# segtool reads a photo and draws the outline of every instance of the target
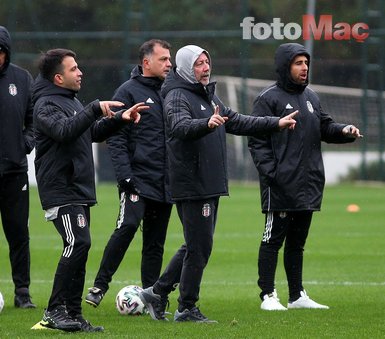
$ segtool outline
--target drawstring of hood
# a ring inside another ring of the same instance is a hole
[[[198,83],[198,82],[195,76],[194,67],[195,62],[202,53],[206,54],[209,60],[211,66],[211,58],[208,52],[200,47],[195,45],[188,45],[181,48],[177,51],[175,59],[176,63],[176,70],[177,74],[187,81],[191,83]]]

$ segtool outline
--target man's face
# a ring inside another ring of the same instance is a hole
[[[153,53],[143,59],[143,76],[157,77],[163,80],[169,72],[172,66],[170,52],[168,49],[162,47],[158,44],[154,44]]]
[[[75,91],[79,91],[81,87],[81,79],[83,75],[78,66],[74,58],[70,56],[66,56],[62,62],[63,69],[61,73],[56,74],[54,79],[54,83],[59,86],[65,88]]]
[[[0,53],[0,69],[2,69],[5,63],[6,59],[6,54],[5,52],[1,50]]]
[[[197,81],[201,83],[201,84],[205,86],[209,83],[210,77],[210,61],[206,53],[202,52],[201,54],[195,62],[194,65],[194,73]]]
[[[299,55],[295,57],[290,66],[290,74],[293,81],[298,84],[305,84],[307,80],[308,74],[308,60],[306,56],[302,55]]]

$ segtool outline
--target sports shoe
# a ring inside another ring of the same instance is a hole
[[[191,309],[186,309],[182,312],[177,311],[176,309],[174,316],[174,321],[177,322],[186,322],[184,321],[211,323],[217,323],[217,321],[215,320],[211,320],[204,316],[201,312],[198,307],[194,307]]]
[[[44,327],[61,330],[66,331],[77,331],[81,330],[81,323],[73,319],[69,316],[65,306],[61,305],[51,311],[46,310],[44,313],[43,318],[40,322],[40,325]]]
[[[291,309],[318,309],[329,309],[329,307],[325,305],[319,304],[314,301],[311,299],[309,297],[306,293],[306,291],[305,290],[300,292],[301,297],[296,300],[297,301],[289,302],[288,304],[288,308]]]
[[[165,312],[166,308],[169,304],[167,296],[166,297],[153,293],[153,286],[148,288],[139,293],[139,297],[146,307],[152,319],[158,320],[169,321],[165,316]]]
[[[102,300],[104,296],[104,294],[101,289],[100,289],[96,287],[92,287],[88,289],[89,292],[85,298],[86,303],[90,304],[91,305],[96,308],[100,303]]]
[[[28,294],[16,294],[14,298],[14,306],[17,308],[27,309],[32,308],[36,308],[36,306],[31,300],[31,296]]]
[[[73,319],[74,320],[80,323],[81,327],[80,331],[85,332],[103,332],[104,330],[105,329],[101,326],[93,326],[88,320],[84,319],[82,315],[76,315],[78,316],[74,316]]]
[[[261,304],[261,308],[262,310],[273,311],[283,311],[288,309],[282,305],[279,300],[276,290],[275,290],[271,293],[267,294],[263,296],[263,300]]]

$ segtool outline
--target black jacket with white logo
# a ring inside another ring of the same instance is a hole
[[[26,154],[30,153],[34,147],[33,122],[33,108],[31,100],[31,88],[33,81],[32,77],[29,72],[11,63],[11,38],[6,28],[0,26],[0,46],[5,50],[6,56],[6,62],[0,70],[0,175],[11,173],[16,173],[27,172],[28,166]]]
[[[282,117],[298,109],[299,113],[295,118],[297,122],[294,130],[286,129],[280,133],[249,138],[249,149],[260,176],[261,203],[263,211],[286,211],[319,210],[321,205],[325,179],[321,148],[321,140],[330,143],[345,143],[354,141],[356,139],[343,136],[342,131],[346,124],[337,123],[326,113],[322,109],[318,95],[305,84],[301,85],[295,84],[290,77],[290,64],[296,55],[306,55],[310,61],[309,56],[303,46],[293,43],[281,45],[276,54],[276,66],[278,77],[277,83],[263,90],[255,100],[252,115],[257,116],[269,116]]]
[[[204,87],[201,83],[190,83],[177,74],[174,68],[167,76],[162,89],[162,94],[165,98],[164,107],[165,116],[171,187],[172,197],[176,200],[203,199],[213,197],[228,195],[228,185],[226,143],[226,133],[241,135],[254,135],[263,131],[278,131],[278,118],[269,117],[256,119],[250,116],[239,114],[224,105],[215,94],[215,83],[213,82]],[[213,103],[220,106],[220,115],[228,117],[228,121],[223,125],[214,129],[208,128],[208,122],[213,113]]]
[[[108,148],[110,153],[116,176],[118,182],[127,179],[132,179],[139,191],[141,196],[157,201],[164,202],[170,202],[169,184],[167,162],[164,121],[163,118],[163,99],[160,95],[160,89],[163,81],[156,77],[143,77],[141,66],[137,65],[133,70],[131,74],[131,78],[120,86],[114,94],[113,99],[123,102],[127,109],[140,101],[151,107],[147,110],[141,111],[141,119],[139,124],[132,124],[128,125],[122,129],[118,133],[107,140]]]

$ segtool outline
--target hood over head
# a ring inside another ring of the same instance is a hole
[[[277,85],[287,91],[292,92],[303,92],[308,84],[308,77],[305,84],[298,84],[293,81],[290,74],[290,66],[295,57],[299,55],[303,55],[307,57],[308,61],[308,65],[310,65],[310,56],[305,47],[300,44],[296,43],[286,43],[279,46],[276,51],[275,56],[275,60],[276,72],[278,76]],[[309,71],[308,76],[309,78]]]
[[[6,69],[8,66],[10,62],[11,58],[11,39],[10,35],[8,31],[5,27],[1,26],[0,27],[0,49],[6,53],[6,60],[3,69]]]
[[[198,83],[198,82],[195,76],[194,69],[194,63],[202,53],[206,54],[210,61],[211,66],[211,58],[208,52],[200,47],[195,45],[188,45],[181,48],[177,51],[175,59],[176,63],[176,71],[182,78],[191,83]]]

